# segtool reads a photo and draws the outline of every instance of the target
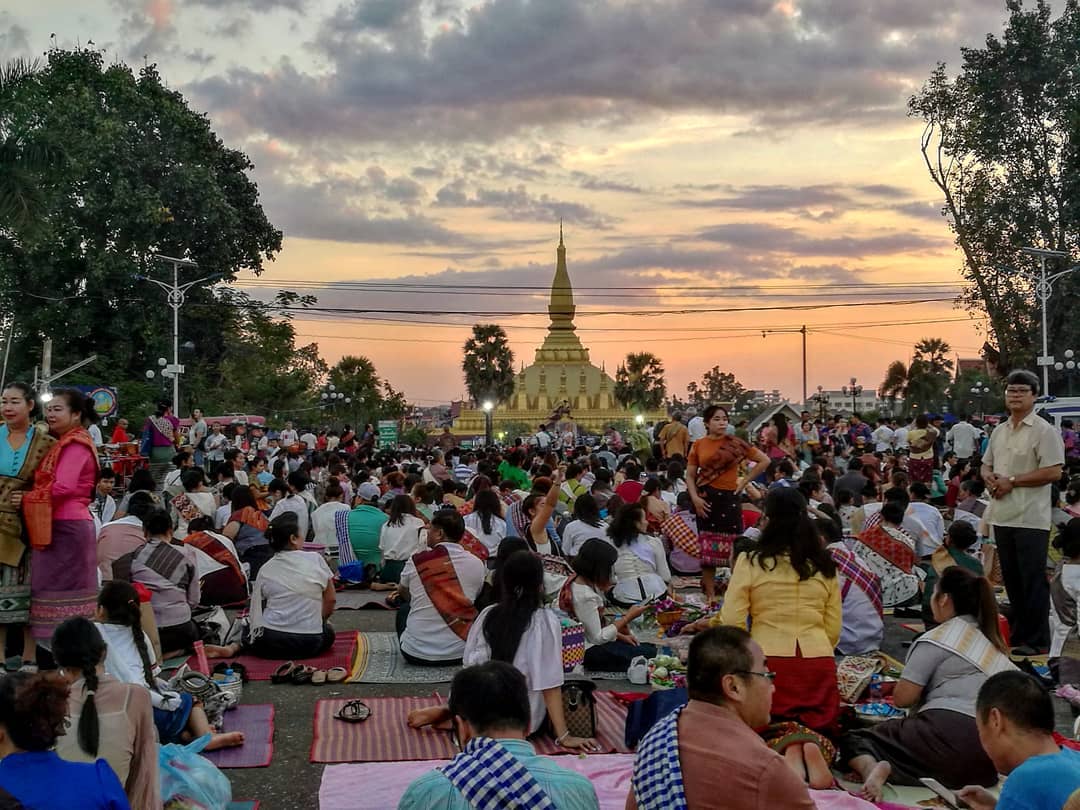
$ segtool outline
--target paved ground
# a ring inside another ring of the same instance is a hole
[[[310,686],[272,685],[268,682],[248,683],[243,696],[244,703],[274,703],[276,707],[275,755],[270,767],[257,769],[234,769],[226,771],[232,782],[234,799],[260,799],[262,810],[291,810],[317,807],[319,786],[324,765],[310,763],[308,758],[312,739],[312,725],[315,703],[318,698],[343,696],[358,697],[428,695],[434,688],[430,685],[360,685]],[[394,614],[388,610],[338,611],[333,619],[337,630],[393,631]],[[899,622],[888,617],[884,651],[902,661],[907,652],[904,642],[911,642],[913,635],[899,626]],[[1071,714],[1063,701],[1059,703],[1059,728],[1071,730]],[[627,682],[602,681],[599,688],[628,690],[636,688]]]

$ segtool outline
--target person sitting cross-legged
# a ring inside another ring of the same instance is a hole
[[[531,716],[525,676],[512,665],[502,661],[490,661],[484,664],[465,668],[456,674],[451,686],[450,707],[457,739],[463,750],[449,763],[418,778],[407,788],[398,805],[399,810],[466,810],[508,808],[527,810],[558,807],[562,810],[598,810],[599,802],[592,784],[586,777],[537,755],[526,738]]]
[[[991,676],[980,688],[976,703],[976,722],[981,744],[997,770],[1008,777],[997,799],[981,786],[966,786],[957,795],[973,810],[1055,810],[1075,806],[1068,800],[1080,787],[1080,752],[1059,746],[1054,738],[1055,716],[1051,697],[1033,676],[1017,671],[1008,671]]]
[[[690,644],[687,679],[690,702],[661,719],[638,745],[630,791],[626,803],[626,810],[723,807],[729,810],[811,810],[815,807],[806,785],[780,754],[771,750],[754,730],[768,725],[774,688],[764,652],[743,628],[720,626],[700,632]],[[826,763],[820,757],[815,766],[829,772]]]

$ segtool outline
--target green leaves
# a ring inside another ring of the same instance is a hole
[[[466,387],[472,400],[478,405],[489,398],[497,404],[508,400],[514,392],[514,359],[505,331],[497,324],[474,324],[472,336],[464,343],[462,366]]]
[[[629,353],[616,373],[614,395],[617,401],[625,407],[633,409],[639,412],[658,408],[662,405],[666,392],[666,385],[664,379],[664,368],[661,360],[650,352]]]
[[[927,169],[943,196],[945,214],[963,256],[963,275],[972,284],[959,301],[971,312],[989,315],[987,356],[993,356],[1000,370],[1033,364],[1039,335],[1038,314],[1031,273],[1038,265],[1018,252],[1027,245],[1066,251],[1077,257],[1080,246],[1080,150],[1077,143],[1080,120],[1080,95],[1076,91],[1080,68],[1080,9],[1074,0],[1068,0],[1060,17],[1052,19],[1049,5],[1041,0],[1032,7],[1009,0],[1010,18],[1002,37],[989,36],[983,49],[963,49],[963,67],[952,80],[941,64],[909,103],[909,113],[927,122],[921,146]],[[1050,308],[1051,349],[1080,345],[1080,325],[1070,314],[1069,298],[1080,292],[1080,282],[1073,276],[1061,280]]]

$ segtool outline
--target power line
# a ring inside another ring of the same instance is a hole
[[[844,288],[863,289],[907,287],[963,287],[962,282],[940,281],[919,282],[798,282],[779,284],[738,284],[724,285],[674,284],[669,283],[610,286],[573,285],[574,293],[580,290],[613,291],[654,291],[658,289],[691,290],[715,290],[719,291],[736,290],[828,289]],[[505,284],[436,283],[414,282],[362,281],[319,281],[308,279],[249,279],[235,282],[235,286],[245,286],[279,288],[286,286],[312,286],[322,288],[347,288],[369,289],[373,287],[401,290],[431,289],[440,290],[451,289],[480,290],[489,289],[502,291],[508,289]],[[543,285],[516,285],[511,289],[519,291],[551,291],[551,284]]]

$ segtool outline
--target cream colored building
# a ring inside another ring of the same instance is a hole
[[[566,250],[560,230],[556,269],[548,307],[550,322],[543,344],[536,350],[533,364],[522,369],[516,376],[514,393],[508,401],[497,406],[493,413],[493,430],[497,435],[502,424],[527,423],[534,431],[539,425],[559,421],[563,428],[570,423],[594,433],[601,433],[605,426],[615,421],[633,420],[636,414],[620,406],[614,396],[615,382],[604,369],[591,364],[588,349],[584,347],[574,325],[575,303],[566,261]],[[485,430],[485,413],[477,408],[463,410],[454,423],[453,432],[458,435],[482,435]],[[643,413],[646,422],[652,422],[664,418],[663,410]],[[553,419],[561,409],[562,419]]]

